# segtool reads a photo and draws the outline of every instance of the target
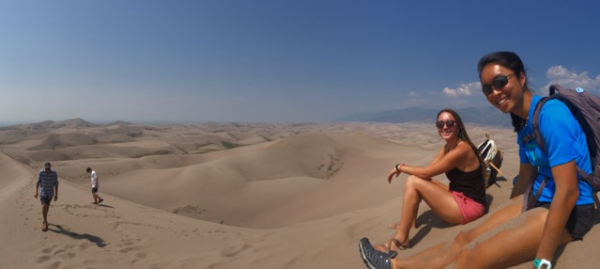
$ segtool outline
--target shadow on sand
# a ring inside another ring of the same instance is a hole
[[[109,205],[103,204],[97,204],[97,206],[99,206],[109,208],[114,209],[114,207]]]
[[[84,239],[96,244],[98,247],[103,248],[106,246],[106,242],[101,238],[93,235],[87,234],[81,234],[66,230],[60,225],[57,225],[49,223],[48,226],[48,230],[57,233],[63,234],[68,236],[74,239]]]
[[[416,224],[418,229],[421,225],[425,225],[425,227],[419,229],[417,233],[410,239],[410,245],[413,246],[417,244],[424,238],[428,235],[433,228],[437,228],[439,229],[451,227],[458,225],[459,224],[452,224],[444,221],[439,217],[432,210],[428,210],[417,217]],[[486,208],[486,215],[489,210],[489,206],[492,202],[494,198],[490,194],[486,194],[486,201],[488,206]]]

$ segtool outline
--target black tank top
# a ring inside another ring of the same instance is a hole
[[[478,169],[471,172],[464,172],[456,168],[453,169],[445,173],[450,182],[449,189],[450,191],[461,192],[466,196],[483,205],[486,206],[485,191],[485,185],[484,183],[482,166],[480,165]]]

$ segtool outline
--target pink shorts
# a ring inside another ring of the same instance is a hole
[[[460,192],[451,191],[452,194],[460,210],[463,217],[463,222],[460,224],[466,224],[479,218],[485,214],[485,207],[481,204],[476,202],[470,198],[465,196]]]

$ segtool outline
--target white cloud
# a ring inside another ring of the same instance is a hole
[[[481,86],[480,82],[472,82],[467,84],[462,84],[457,88],[453,88],[445,87],[443,90],[443,94],[448,97],[453,97],[468,96],[472,95],[472,92],[478,92]]]
[[[556,66],[553,66],[548,69],[547,74],[548,79],[550,79],[549,83],[540,90],[543,92],[547,92],[547,90],[551,84],[558,84],[564,87],[569,88],[581,87],[587,90],[596,91],[596,92],[600,91],[600,75],[598,75],[594,78],[590,77],[587,71],[584,71],[578,74],[576,71],[570,70],[560,65]]]
[[[420,95],[414,91],[410,91],[408,94],[408,96],[413,97],[417,97]]]

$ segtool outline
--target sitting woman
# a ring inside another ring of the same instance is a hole
[[[551,268],[558,248],[573,241],[582,240],[593,225],[594,194],[590,185],[581,176],[577,170],[582,170],[586,174],[590,174],[592,170],[586,135],[566,104],[556,100],[550,100],[541,109],[539,116],[539,128],[546,147],[547,155],[534,140],[526,139],[533,134],[533,112],[542,97],[534,95],[527,85],[528,80],[523,63],[518,55],[512,52],[494,52],[481,58],[478,65],[478,70],[484,96],[490,104],[505,113],[510,113],[515,132],[517,132],[520,162],[518,177],[514,186],[512,203],[490,215],[485,221],[468,231],[459,233],[452,243],[438,245],[423,251],[413,257],[393,259],[393,255],[376,250],[365,237],[359,243],[362,258],[370,268],[386,269],[395,268],[445,268],[449,266],[456,268],[506,268],[533,260],[534,268]],[[528,194],[539,194],[536,199]]]
[[[429,166],[423,167],[409,166],[402,163],[393,168],[387,178],[390,183],[393,177],[397,177],[402,173],[409,174],[405,184],[400,222],[396,227],[397,231],[394,237],[388,245],[378,247],[381,251],[388,250],[396,251],[409,248],[409,232],[416,219],[420,202],[424,200],[436,214],[443,220],[452,224],[466,224],[484,215],[486,206],[485,193],[485,186],[483,176],[484,167],[477,149],[471,141],[460,117],[456,112],[450,109],[445,109],[438,112],[436,124],[440,137],[446,142]],[[442,174],[445,173],[450,182],[449,187],[439,182],[433,181],[432,177]]]

